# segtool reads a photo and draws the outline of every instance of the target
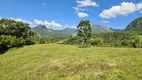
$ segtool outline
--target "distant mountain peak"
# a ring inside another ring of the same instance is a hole
[[[46,29],[48,28],[44,25],[38,25],[35,27],[41,28],[45,28]]]

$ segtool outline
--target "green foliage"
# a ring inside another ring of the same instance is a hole
[[[90,44],[94,46],[103,46],[104,44],[104,39],[102,38],[91,38],[89,41]]]
[[[55,38],[48,38],[47,42],[50,43],[56,43],[58,40]]]
[[[82,45],[86,44],[87,42],[87,40],[90,36],[91,38],[91,28],[90,21],[88,20],[81,20],[77,27],[79,30],[77,34],[77,36],[81,39]]]
[[[29,25],[28,27],[29,24],[21,22],[17,22],[13,20],[3,19],[1,19],[0,22],[0,53],[4,52],[10,48],[16,47],[20,47],[24,45],[29,45],[34,44],[33,37],[32,37],[34,34],[30,29]]]
[[[141,36],[142,36],[140,33],[132,31],[125,31],[121,32],[114,32],[98,33],[94,33],[91,35],[91,39],[89,40],[88,41],[86,44],[91,44],[93,46],[99,46],[114,47],[125,47],[138,48],[142,48],[141,46],[142,42]],[[77,44],[77,45],[81,44],[81,41],[79,37],[75,37],[73,38],[72,38],[64,42],[66,44]]]
[[[39,34],[38,33],[34,33],[34,35],[30,37],[33,37],[31,38],[33,41],[34,42],[37,44],[44,44],[45,43],[45,39]]]
[[[136,48],[142,48],[142,36],[138,36],[136,40],[136,45],[135,43]]]
[[[19,22],[17,22],[13,20],[3,19],[1,19],[0,22],[0,26],[2,29],[2,31],[0,33],[3,35],[7,35],[16,36],[16,38],[23,37],[24,39],[28,36],[28,32],[30,29],[31,28],[27,25],[30,25],[25,23]]]
[[[131,31],[132,32],[126,31],[128,32],[110,32],[104,33],[92,34],[92,37],[97,38],[103,38],[105,42],[105,46],[118,47],[137,47],[135,46],[136,42],[136,37],[140,35],[139,33]]]
[[[0,36],[0,53],[2,53],[6,51],[10,48],[16,46],[15,42],[16,44],[16,37],[8,36],[2,36],[4,35]]]
[[[40,38],[39,41],[40,44],[44,44],[45,42],[46,41],[42,38]]]
[[[123,44],[128,47],[141,48],[142,48],[142,36],[135,36],[131,38],[132,39],[126,40],[124,41]]]

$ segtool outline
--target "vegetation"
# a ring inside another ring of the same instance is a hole
[[[77,34],[77,35],[80,39],[82,43],[82,45],[86,45],[87,41],[88,38],[91,37],[91,28],[90,21],[88,20],[81,20],[77,27],[79,30]]]
[[[91,38],[89,41],[90,44],[94,46],[103,46],[104,44],[104,39],[102,38]]]
[[[138,40],[139,35],[140,36],[142,36],[142,35],[138,34],[140,33],[134,32],[107,32],[109,33],[105,33],[93,34],[92,37],[99,38],[103,38],[105,42],[105,46],[116,47],[128,47],[139,48],[141,47],[137,47],[136,44],[142,45],[140,37]]]
[[[103,47],[92,47],[83,49],[76,46],[67,45],[53,44],[44,44],[42,45],[38,45],[26,46],[22,48],[9,50],[9,51],[4,54],[0,55],[0,80],[141,80],[142,78],[142,72],[141,74],[142,68],[142,49],[126,48],[113,48]]]
[[[142,47],[142,37],[141,39],[142,35],[140,33],[131,31],[132,32],[126,31],[122,32],[114,32],[98,33],[93,33],[90,40],[90,38],[87,38],[87,44],[91,44],[92,46],[96,45],[94,46],[99,46],[114,47],[125,47],[138,48],[142,48],[141,45]],[[77,37],[73,38],[72,38],[67,41],[64,42],[64,44],[77,44],[77,45],[81,44],[79,38]]]
[[[34,36],[36,34],[31,31],[29,26],[27,25],[30,25],[22,22],[17,22],[13,20],[3,19],[1,19],[0,22],[0,53],[4,53],[6,51],[10,48],[16,47],[20,47],[24,45],[30,45],[35,43],[34,40]]]

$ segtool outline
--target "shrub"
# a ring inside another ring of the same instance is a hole
[[[39,41],[40,44],[44,44],[45,42],[46,41],[42,38],[40,38]]]
[[[0,53],[2,53],[6,51],[10,48],[14,47],[16,42],[16,37],[9,36],[5,36],[3,35],[1,36],[0,37]]]
[[[142,48],[142,36],[137,36],[135,42],[136,49],[137,48]]]
[[[103,46],[104,44],[104,39],[102,38],[91,38],[89,41],[89,43],[93,46]]]

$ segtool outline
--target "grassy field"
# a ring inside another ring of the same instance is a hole
[[[83,48],[79,48],[76,46],[65,45],[55,44],[45,44],[43,45],[38,45],[26,46],[22,48],[9,50],[9,51],[4,54],[0,55],[0,80],[142,80],[142,49],[122,48],[107,48],[99,47]]]

